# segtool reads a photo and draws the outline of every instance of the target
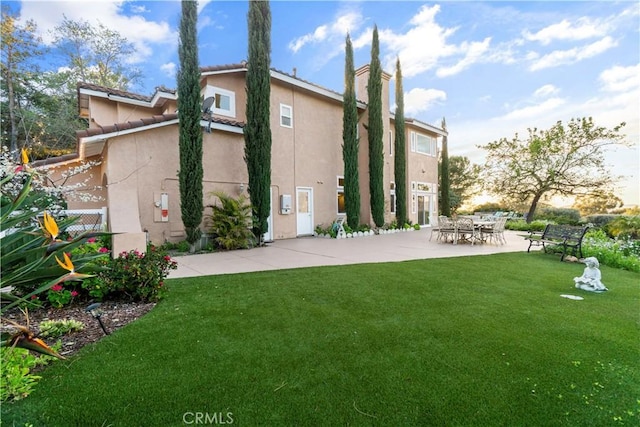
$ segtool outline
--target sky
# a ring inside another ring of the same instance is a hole
[[[477,147],[502,138],[527,137],[529,128],[548,129],[558,121],[567,122],[572,118],[592,117],[597,125],[611,128],[625,121],[626,145],[608,149],[606,158],[612,174],[624,176],[616,192],[628,206],[640,204],[640,3],[636,1],[443,1],[439,2],[351,0],[347,1],[272,1],[271,64],[273,68],[296,75],[300,78],[338,92],[344,90],[344,57],[345,37],[348,32],[353,42],[355,68],[370,62],[372,31],[376,25],[379,32],[381,62],[385,71],[394,74],[396,58],[400,58],[403,75],[405,116],[438,126],[447,119],[449,155],[467,156],[474,163],[483,164],[487,152]],[[46,44],[52,40],[50,32],[64,18],[100,23],[118,32],[135,45],[136,53],[126,61],[143,71],[144,79],[132,92],[151,95],[157,86],[176,87],[175,75],[178,65],[178,29],[181,5],[179,1],[118,1],[96,0],[72,1],[27,1],[2,3],[21,10],[22,19],[33,19]],[[198,29],[199,57],[202,66],[238,63],[247,58],[247,1],[204,0],[199,2]],[[52,59],[47,65],[54,70],[57,63]],[[395,91],[392,79],[391,97]]]

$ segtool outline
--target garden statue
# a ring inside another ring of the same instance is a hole
[[[601,273],[599,269],[599,263],[596,257],[589,257],[581,261],[586,265],[582,277],[574,277],[575,287],[583,290],[595,292],[603,292],[608,290],[601,281]]]

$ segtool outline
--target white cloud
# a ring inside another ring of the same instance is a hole
[[[440,5],[431,6],[423,5],[419,11],[409,22],[410,27],[405,33],[396,33],[391,30],[380,31],[380,41],[387,46],[390,52],[385,57],[383,61],[385,69],[392,69],[396,59],[399,55],[402,65],[403,75],[408,78],[420,74],[437,66],[441,59],[455,55],[464,55],[464,49],[447,42],[448,38],[456,32],[457,28],[444,28],[435,21],[435,17],[440,10]],[[425,48],[425,43],[428,39],[428,48]],[[471,43],[465,46],[470,47]]]
[[[348,32],[352,33],[359,28],[362,17],[359,12],[350,11],[345,13],[338,14],[332,23],[324,24],[319,26],[312,32],[299,37],[293,40],[289,43],[288,48],[295,54],[306,45],[311,44],[316,44],[327,41],[343,43]]]
[[[176,76],[176,72],[177,66],[174,62],[168,62],[170,63],[161,64],[160,69],[163,73],[169,77],[174,77]]]
[[[406,115],[410,117],[429,110],[432,107],[441,101],[445,101],[447,97],[445,92],[440,90],[434,89],[415,88],[404,94],[404,103]]]
[[[126,60],[131,63],[139,63],[152,56],[155,45],[175,45],[177,41],[177,33],[171,30],[169,23],[165,21],[150,21],[139,15],[126,16],[123,11],[124,1],[68,2],[36,2],[26,1],[22,3],[21,16],[25,19],[33,19],[38,25],[38,31],[42,35],[44,43],[52,43],[51,31],[63,21],[63,15],[74,21],[86,21],[93,25],[101,23],[110,29],[116,31],[134,45],[136,53]]]
[[[207,5],[208,4],[214,0],[199,0],[198,3],[197,9],[197,13],[200,14],[201,12]]]
[[[620,66],[614,66],[605,70],[600,74],[599,79],[603,86],[603,90],[611,92],[616,92],[633,90],[637,91],[640,87],[640,64],[637,65],[624,67]]]
[[[558,88],[551,84],[547,84],[537,89],[533,94],[534,98],[544,98],[550,95],[553,95],[558,93],[559,92]]]
[[[562,98],[554,97],[555,98],[550,98],[538,104],[529,106],[514,110],[501,117],[501,119],[510,120],[532,120],[544,115],[548,114],[552,111],[556,110],[559,106],[563,105],[566,101]]]
[[[316,43],[325,40],[327,36],[327,28],[326,24],[321,26],[317,27],[313,33],[309,33],[294,40],[289,43],[289,49],[296,53],[303,47],[307,44],[312,43]]]
[[[479,62],[483,55],[488,51],[491,40],[491,37],[487,37],[481,42],[472,42],[470,43],[466,42],[462,43],[459,50],[464,53],[464,57],[454,65],[449,67],[440,67],[435,74],[439,77],[445,77],[457,74],[477,62]]]
[[[146,13],[150,11],[143,5],[132,5],[131,7],[131,11],[134,13]]]
[[[616,46],[617,42],[609,35],[597,41],[581,47],[577,47],[567,50],[557,50],[543,56],[535,59],[533,63],[529,66],[530,71],[534,71],[578,62],[598,55]]]
[[[547,45],[556,40],[583,40],[592,38],[605,36],[609,30],[609,24],[596,20],[592,20],[586,16],[578,19],[576,23],[572,23],[565,19],[558,23],[550,25],[534,33],[532,33],[527,30],[523,31],[523,37],[529,41],[538,41],[543,45]]]

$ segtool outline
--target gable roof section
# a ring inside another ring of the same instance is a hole
[[[93,96],[119,102],[147,107],[151,108],[156,107],[161,107],[168,100],[177,100],[176,90],[166,88],[163,86],[157,88],[152,96],[147,96],[130,92],[114,89],[89,83],[79,82],[77,85],[77,89],[80,111],[81,109],[81,116],[83,107],[88,108],[88,97]]]
[[[410,124],[414,126],[431,132],[436,134],[440,136],[447,136],[448,132],[433,125],[420,121],[416,119],[410,118],[405,117],[405,123]],[[391,120],[395,122],[395,114],[393,111],[391,114]]]
[[[270,74],[272,78],[284,83],[292,85],[304,90],[341,102],[343,102],[343,94],[323,87],[305,80],[301,79],[294,74],[289,74],[271,67]],[[202,76],[222,74],[227,74],[241,72],[246,72],[248,69],[248,64],[245,60],[239,63],[214,66],[207,66],[199,68]],[[366,109],[366,103],[361,101],[357,101],[358,108],[362,109]]]
[[[93,156],[101,153],[105,141],[110,138],[148,130],[169,125],[174,125],[179,123],[177,113],[158,115],[133,121],[118,123],[108,126],[102,126],[75,132],[78,139],[78,149],[79,157],[84,158]],[[234,133],[243,134],[244,123],[216,117],[209,115],[203,115],[201,119],[201,125],[204,129],[210,125],[211,129],[230,132]]]

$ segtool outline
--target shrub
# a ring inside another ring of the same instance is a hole
[[[64,286],[69,286],[69,284],[74,282],[67,282],[65,285],[61,284],[57,284],[51,287],[47,292],[47,299],[51,306],[55,308],[62,308],[63,306],[71,303],[75,297],[79,295],[78,291],[74,290],[65,289]]]
[[[491,212],[506,211],[510,210],[508,207],[499,203],[492,202],[488,202],[480,205],[478,205],[473,208],[471,213],[476,212]]]
[[[607,224],[606,229],[607,233],[611,236],[617,238],[640,239],[640,215],[635,216],[620,216]]]
[[[39,335],[43,337],[57,338],[69,333],[83,330],[85,325],[81,322],[73,319],[66,320],[48,320],[42,321],[39,325]]]
[[[557,224],[561,224],[576,225],[580,222],[580,214],[578,209],[548,207],[541,209],[539,214],[536,215],[536,219],[541,219],[549,221]]]
[[[154,245],[149,245],[145,254],[138,251],[121,252],[119,256],[111,261],[109,271],[98,274],[105,289],[95,292],[111,298],[145,302],[156,301],[162,297],[165,291],[164,282],[170,271],[177,268],[177,264],[165,251],[157,249]]]
[[[600,264],[615,268],[620,268],[636,272],[640,272],[640,241],[625,239],[612,239],[602,230],[589,230],[583,239],[582,250],[584,257],[595,257],[599,260]]]
[[[599,214],[595,215],[590,215],[585,218],[585,221],[588,223],[593,224],[594,227],[600,228],[604,227],[618,217],[618,215],[606,214]]]
[[[45,365],[56,358],[49,356],[35,356],[25,349],[10,347],[0,347],[0,354],[2,365],[0,372],[0,401],[15,400],[19,400],[28,396],[33,390],[37,382],[41,377],[30,373],[33,368],[37,366]],[[62,346],[59,341],[53,348],[57,350]]]
[[[61,308],[75,301],[96,298],[101,300],[104,295],[101,289],[102,280],[96,277],[92,276],[80,281],[67,281],[55,285],[48,290],[46,296],[46,300],[55,308]],[[86,243],[73,249],[70,254],[70,258],[74,261],[81,258],[89,259],[85,267],[90,269],[95,272],[104,271],[108,270],[111,259],[109,249],[111,236],[104,236],[97,238],[91,238],[87,239]]]
[[[252,224],[251,217],[252,208],[246,196],[241,195],[236,199],[220,191],[210,193],[219,199],[221,205],[208,205],[212,210],[212,214],[206,216],[207,224],[214,241],[218,247],[229,250],[247,248],[255,246],[255,238],[251,229]]]
[[[526,221],[522,220],[517,220],[513,221],[508,221],[505,225],[505,229],[519,231],[543,231],[548,223],[547,221],[543,221],[537,220],[530,223],[526,223]]]
[[[369,224],[360,224],[357,230],[357,231],[361,232],[370,231],[371,228]]]

